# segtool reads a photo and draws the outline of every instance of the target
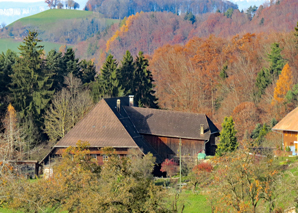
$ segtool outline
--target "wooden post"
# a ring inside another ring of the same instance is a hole
[[[181,194],[181,164],[182,166],[181,161],[181,149],[182,145],[181,138],[179,140],[179,144],[180,158],[179,162],[180,166],[180,183],[179,188]]]

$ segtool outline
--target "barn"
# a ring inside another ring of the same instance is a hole
[[[110,98],[103,99],[97,103],[93,109],[80,121],[56,144],[48,155],[40,163],[47,164],[54,158],[60,155],[68,146],[75,146],[78,140],[90,142],[90,155],[95,158],[100,165],[108,157],[103,154],[100,148],[109,147],[113,147],[120,157],[127,155],[130,149],[135,149],[140,150],[143,154],[152,153],[156,158],[157,163],[163,162],[166,158],[171,159],[176,157],[179,153],[179,143],[181,143],[181,155],[184,157],[196,157],[198,153],[204,152],[208,155],[214,155],[216,147],[216,137],[219,136],[219,130],[205,114],[200,114],[180,112],[168,110],[146,108],[134,107],[133,95],[128,97]]]

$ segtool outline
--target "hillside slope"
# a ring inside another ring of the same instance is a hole
[[[84,40],[105,29],[112,24],[118,22],[118,20],[115,20],[103,18],[102,14],[85,11],[52,9],[27,17],[18,20],[3,29],[0,35],[1,38],[13,38],[19,40],[23,37],[26,36],[29,30],[37,30],[39,33],[39,38],[44,41],[53,42],[72,44]]]
[[[184,44],[192,38],[197,37],[204,38],[208,37],[212,34],[224,38],[228,38],[240,34],[262,32],[268,33],[273,31],[278,32],[289,32],[293,30],[297,23],[298,19],[298,2],[295,0],[284,0],[277,4],[264,8],[263,6],[258,9],[253,17],[250,16],[237,10],[233,10],[231,16],[227,17],[227,15],[222,13],[209,13],[195,16],[197,21],[193,24],[190,21],[184,20],[184,16],[179,16],[172,13],[160,12],[142,13],[130,16],[126,21],[122,21],[125,26],[114,25],[103,34],[97,37],[93,37],[84,42],[80,43],[75,46],[80,57],[94,58],[98,63],[97,69],[99,69],[107,54],[111,52],[119,61],[127,49],[135,56],[140,51],[150,55],[158,48],[166,44]],[[96,47],[97,51],[90,51],[90,47]]]

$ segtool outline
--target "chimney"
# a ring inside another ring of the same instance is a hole
[[[117,107],[116,105],[117,109],[117,110],[120,114],[120,99],[117,99]]]
[[[129,95],[129,106],[134,106],[134,95]]]
[[[201,124],[200,127],[200,134],[203,135],[204,133],[204,124]]]

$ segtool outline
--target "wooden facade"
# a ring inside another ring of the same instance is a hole
[[[298,150],[298,143],[295,143],[295,141],[298,141],[298,134],[297,132],[289,131],[283,131],[283,141],[284,147],[289,147],[293,150],[292,151]]]
[[[91,157],[95,158],[100,166],[101,165],[102,165],[104,161],[105,155],[101,149],[102,148],[89,147]],[[127,148],[115,148],[115,154],[119,156],[120,157],[127,156],[129,153],[129,149]],[[50,157],[53,158],[61,157],[62,153],[64,152],[66,148],[60,147],[59,148],[55,148],[55,149],[52,153]],[[44,162],[47,163],[49,162]]]
[[[180,138],[167,137],[151,135],[143,135],[143,136],[148,143],[154,148],[161,157],[163,159],[167,159],[165,158],[171,159],[178,155],[179,155],[179,146]],[[184,156],[195,156],[200,152],[201,152],[206,149],[205,148],[205,140],[189,139],[181,138],[181,155]]]

